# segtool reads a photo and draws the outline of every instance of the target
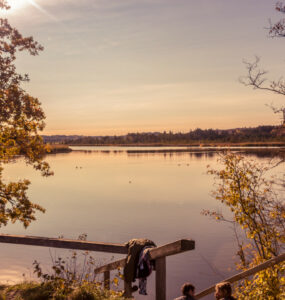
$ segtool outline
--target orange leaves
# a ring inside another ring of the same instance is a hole
[[[39,133],[45,126],[44,120],[45,116],[38,99],[31,96],[22,89],[21,83],[29,80],[28,75],[22,75],[17,73],[15,63],[17,51],[26,51],[32,55],[36,55],[44,49],[31,37],[23,37],[18,30],[10,25],[7,19],[0,18],[0,165],[9,162],[17,156],[22,155],[25,159],[27,163],[32,165],[35,169],[41,171],[43,176],[48,176],[52,174],[48,165],[44,160],[44,156],[46,152],[44,143]],[[1,174],[2,168],[0,168],[0,225],[6,225],[9,221],[13,222],[20,221],[26,228],[35,218],[35,211],[45,212],[44,208],[31,202],[28,198],[27,191],[30,182],[26,180],[16,182],[4,183]],[[0,0],[0,8],[4,9],[8,9],[7,2]]]

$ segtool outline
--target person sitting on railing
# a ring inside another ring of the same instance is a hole
[[[188,283],[185,283],[181,288],[181,289],[183,296],[173,299],[176,300],[195,300],[195,295],[194,297],[195,292],[195,288],[192,284]]]
[[[220,282],[222,283],[218,283],[215,288],[215,296],[217,300],[235,300],[237,299],[232,296],[232,291],[231,284],[228,282]]]

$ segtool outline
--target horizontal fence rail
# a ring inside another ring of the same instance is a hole
[[[121,254],[127,254],[127,250],[126,246],[122,244],[104,243],[84,241],[78,240],[74,240],[55,238],[40,237],[28,236],[12,235],[8,235],[0,234],[0,243],[9,243],[16,244],[37,246],[57,248],[94,251]]]
[[[228,282],[233,283],[237,281],[241,280],[252,275],[256,273],[272,266],[281,262],[285,260],[285,253],[282,254],[252,268],[237,274],[231,277],[224,280],[222,281],[224,282]],[[201,292],[196,295],[196,299],[200,299],[214,292],[215,290],[215,285],[214,285]]]

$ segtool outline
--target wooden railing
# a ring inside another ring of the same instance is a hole
[[[6,235],[0,235],[0,243],[7,243],[38,246],[82,250],[106,252],[121,254],[127,254],[127,248],[122,244],[101,243],[76,240],[61,239],[41,237]],[[155,260],[156,270],[156,300],[166,300],[166,257],[176,254],[195,249],[195,243],[193,240],[183,239],[169,244],[154,248],[149,251],[151,260]],[[126,262],[126,258],[107,264],[93,271],[97,274],[104,273],[104,284],[105,288],[110,289],[110,272],[124,266]],[[125,295],[126,298],[132,298],[131,284],[124,281]]]
[[[7,243],[36,246],[82,250],[104,252],[120,254],[127,254],[127,249],[124,244],[107,243],[91,242],[87,241],[52,238],[28,236],[10,235],[1,234],[0,237],[0,243]],[[156,261],[156,300],[166,300],[166,257],[176,254],[195,249],[195,243],[193,240],[183,239],[178,241],[152,249],[149,251],[151,259]],[[284,253],[250,269],[223,280],[232,283],[246,278],[258,272],[284,261],[285,259],[285,253]],[[99,267],[93,271],[97,274],[104,273],[104,284],[105,288],[110,289],[110,272],[124,266],[126,262],[126,258]],[[196,299],[200,299],[214,292],[216,286],[214,285],[196,294]],[[127,298],[132,298],[132,293],[130,283],[125,282],[125,292]]]
[[[166,257],[172,255],[195,249],[195,242],[192,240],[183,239],[160,247],[154,248],[149,251],[151,260],[155,260],[156,272],[156,300],[166,300]],[[124,267],[127,259],[122,259],[117,261],[107,264],[94,270],[96,274],[104,273],[104,280],[106,288],[110,288],[109,282],[110,280],[110,271],[118,269],[120,267]],[[125,295],[126,298],[132,298],[131,284],[125,281],[124,283]]]
[[[284,261],[285,259],[285,253],[282,254],[252,268],[237,274],[231,277],[224,280],[222,281],[224,282],[228,282],[233,283],[240,280],[244,279],[256,273],[265,269],[273,266],[274,265]],[[196,295],[196,299],[200,299],[214,292],[215,290],[215,285],[214,285],[204,290]]]
[[[44,247],[61,248],[68,249],[83,250],[103,252],[122,254],[127,254],[127,250],[124,244],[105,243],[91,242],[80,240],[74,240],[54,238],[40,237],[29,236],[9,235],[5,235],[1,234],[0,237],[0,243],[7,243],[27,245],[40,246]]]

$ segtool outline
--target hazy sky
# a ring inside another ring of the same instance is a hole
[[[279,116],[273,114],[265,104],[273,102],[277,105],[284,102],[283,97],[260,91],[254,91],[240,84],[237,78],[246,73],[242,59],[252,60],[255,54],[261,56],[261,65],[270,72],[268,77],[277,79],[284,74],[285,52],[285,39],[269,38],[266,29],[270,17],[272,21],[280,19],[282,15],[273,9],[276,1],[261,0],[83,0],[11,0],[17,7],[8,14],[9,21],[26,35],[33,35],[46,49],[37,57],[21,56],[18,61],[19,71],[29,73],[32,81],[24,86],[32,95],[39,98],[47,115],[47,126],[44,134],[83,134],[87,135],[116,134],[138,131],[186,131],[197,128],[228,128],[280,123]]]

